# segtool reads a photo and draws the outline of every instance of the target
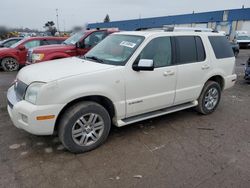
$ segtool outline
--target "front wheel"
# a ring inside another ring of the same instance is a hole
[[[19,68],[19,64],[17,60],[13,58],[9,57],[8,58],[4,58],[1,62],[1,65],[4,71],[9,72],[17,71]]]
[[[109,114],[105,108],[97,103],[93,102],[81,102],[71,107],[63,114],[61,119],[59,122],[59,139],[68,150],[74,153],[81,153],[89,151],[94,149],[101,145],[108,137],[111,125],[111,122]]]
[[[205,85],[200,96],[198,100],[198,105],[196,108],[197,111],[202,114],[206,115],[211,113],[214,112],[218,105],[220,101],[221,95],[221,89],[220,85],[216,82],[212,81],[208,81]]]

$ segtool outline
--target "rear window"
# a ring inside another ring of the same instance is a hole
[[[214,52],[217,59],[220,59],[234,57],[233,51],[231,46],[230,45],[230,44],[225,36],[210,36],[208,37],[212,46]]]

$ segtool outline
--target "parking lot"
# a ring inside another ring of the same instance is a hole
[[[149,120],[121,128],[113,128],[107,142],[99,148],[87,153],[76,155],[70,153],[64,149],[56,137],[51,136],[47,137],[34,136],[14,127],[8,116],[6,108],[6,90],[15,78],[16,73],[0,72],[0,187],[46,187],[50,186],[61,187],[183,187],[195,187],[199,188],[210,187],[250,187],[250,181],[250,85],[243,80],[244,64],[250,55],[250,50],[241,50],[237,62],[236,70],[238,75],[238,80],[234,88],[224,92],[219,106],[216,112],[207,116],[200,115],[191,109]]]

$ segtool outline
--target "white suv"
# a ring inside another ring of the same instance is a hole
[[[208,32],[175,32],[153,31],[140,31],[136,32],[124,32],[113,34],[105,39],[83,57],[76,57],[51,61],[25,67],[18,73],[16,82],[8,91],[8,112],[15,126],[37,135],[51,135],[56,132],[64,146],[72,152],[77,153],[89,151],[101,145],[106,139],[109,133],[112,124],[119,127],[147,119],[189,108],[194,107],[202,114],[210,114],[217,108],[221,97],[221,91],[231,87],[235,84],[236,76],[234,72],[235,60],[233,52],[226,38],[218,33]]]

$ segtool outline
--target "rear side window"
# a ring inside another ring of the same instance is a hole
[[[197,54],[197,61],[200,62],[205,60],[206,58],[206,56],[204,48],[202,41],[200,37],[195,37],[196,44]]]
[[[176,60],[178,64],[183,64],[196,62],[200,62],[205,60],[206,56],[203,44],[201,38],[197,36],[177,36],[179,37],[175,37],[176,53]]]
[[[209,39],[212,46],[214,52],[217,59],[220,59],[234,57],[233,51],[226,37],[224,36],[209,36]]]

